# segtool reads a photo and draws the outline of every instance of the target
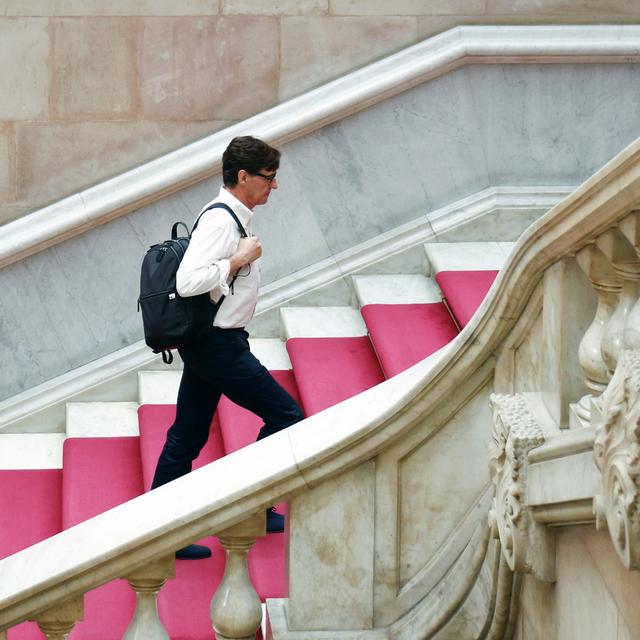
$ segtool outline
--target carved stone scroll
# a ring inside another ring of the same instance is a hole
[[[545,526],[535,522],[526,503],[526,485],[528,462],[527,454],[532,449],[544,443],[544,436],[522,395],[492,394],[490,399],[493,411],[493,431],[490,449],[490,462],[491,476],[495,489],[493,502],[489,517],[490,525],[500,540],[503,554],[511,570],[522,573],[527,572],[542,580],[551,581],[555,580],[555,564],[554,539]]]
[[[627,568],[640,569],[640,350],[623,350],[614,375],[602,397],[602,422],[597,425],[594,446],[595,462],[601,473],[601,482],[594,499],[594,509],[598,529],[608,528],[614,548]]]

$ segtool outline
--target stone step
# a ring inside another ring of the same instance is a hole
[[[138,402],[87,402],[81,403],[69,402],[67,406],[67,437],[106,437],[135,436],[139,435],[137,412]]]
[[[516,242],[461,242],[459,243],[425,243],[424,247],[430,268],[429,275],[433,275],[443,271],[450,271],[501,270]]]
[[[359,275],[352,278],[359,306],[363,307],[370,304],[413,304],[436,303],[442,301],[442,294],[439,287],[434,279],[418,274],[405,275],[399,274],[390,274],[388,275]]]
[[[363,336],[367,334],[367,330],[359,310],[349,307],[336,307],[284,307],[280,309],[283,330],[286,338],[317,337],[346,337]]]
[[[32,469],[62,469],[62,447],[67,434],[59,433],[53,433],[35,434],[28,433],[24,434],[0,434],[0,469],[5,470]]]
[[[178,370],[167,370],[163,371],[159,370],[139,371],[138,376],[138,399],[140,404],[176,404],[177,396],[182,372]],[[282,370],[291,369],[291,363],[284,343],[281,339],[267,338],[258,338],[249,340],[251,350],[266,368],[270,370]]]
[[[177,398],[178,390],[182,374],[182,370],[171,370],[167,369],[166,371],[154,370],[138,371],[138,400],[140,405],[159,404],[176,404]]]

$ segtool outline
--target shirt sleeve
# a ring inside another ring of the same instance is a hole
[[[185,297],[198,295],[209,292],[212,298],[216,299],[223,295],[227,295],[229,291],[228,281],[230,270],[230,264],[229,259],[236,250],[238,242],[238,235],[230,217],[225,217],[214,212],[206,212],[201,218],[191,238],[189,246],[176,274],[176,287],[179,295]]]

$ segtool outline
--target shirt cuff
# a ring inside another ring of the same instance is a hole
[[[220,274],[220,282],[219,289],[222,295],[227,295],[230,290],[227,281],[229,277],[230,273],[230,260],[226,259],[222,259],[213,263],[218,267]]]

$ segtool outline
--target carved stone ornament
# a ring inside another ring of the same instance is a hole
[[[598,529],[608,528],[615,549],[627,568],[640,569],[640,350],[623,350],[611,381],[602,396],[602,422],[597,425],[594,446],[595,462],[601,473],[601,482],[594,499],[594,509]]]
[[[489,448],[491,477],[495,488],[489,521],[494,533],[500,540],[504,556],[512,571],[530,573],[543,580],[555,580],[555,572],[551,536],[547,534],[545,527],[535,522],[525,502],[528,461],[527,455],[530,450],[544,443],[544,436],[522,395],[491,394],[490,400],[493,412],[493,426],[492,441]]]

